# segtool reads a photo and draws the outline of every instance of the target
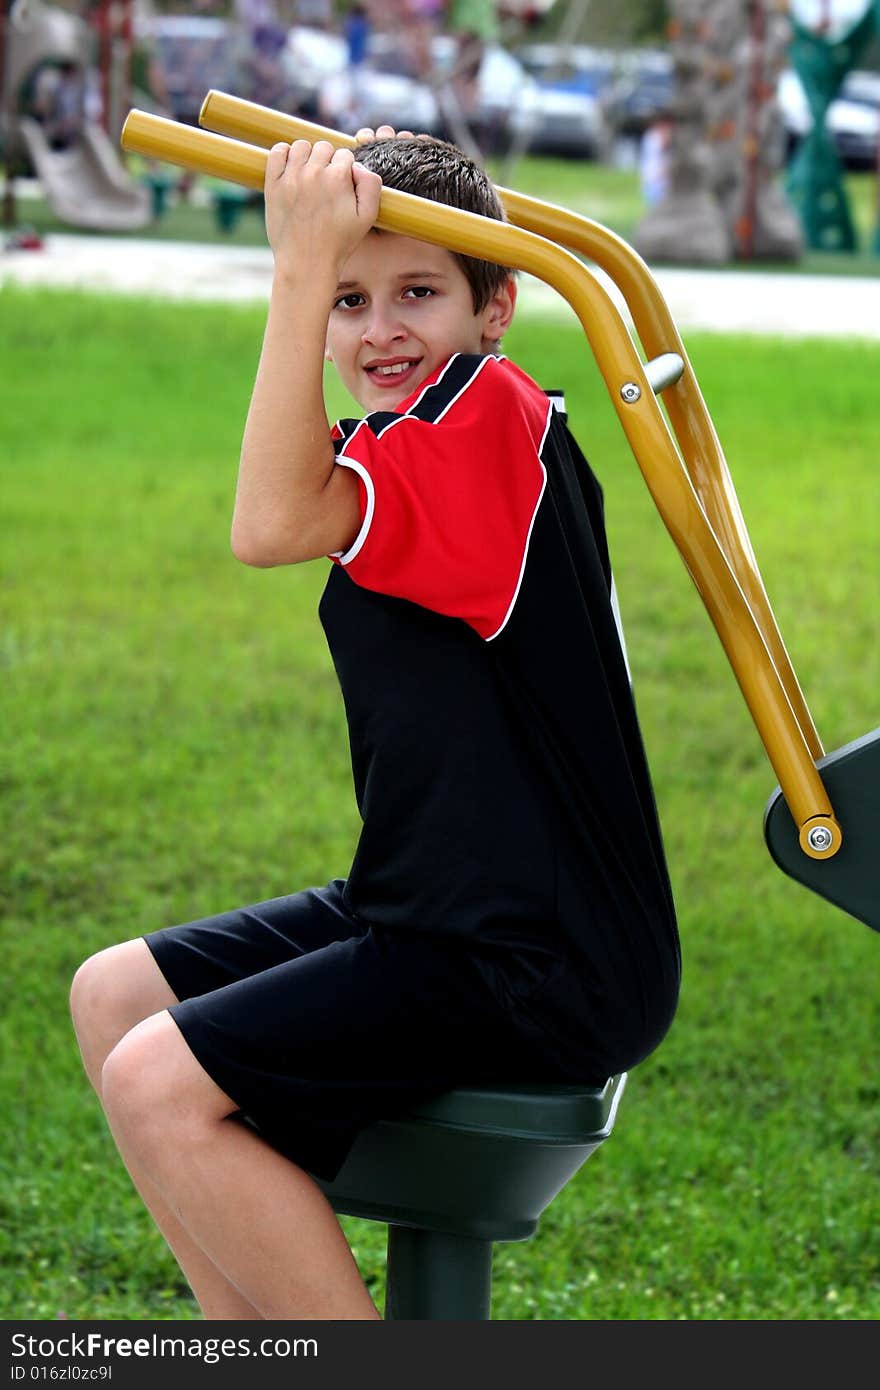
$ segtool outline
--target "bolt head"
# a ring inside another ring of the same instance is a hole
[[[833,840],[832,832],[827,827],[821,826],[815,826],[808,833],[808,842],[813,850],[819,852],[825,852],[831,847]]]
[[[621,388],[620,394],[626,403],[634,403],[641,397],[641,390],[637,383],[633,382],[626,382]]]

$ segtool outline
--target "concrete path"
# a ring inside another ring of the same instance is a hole
[[[268,249],[122,238],[52,234],[41,250],[0,251],[0,283],[13,282],[218,301],[266,302],[273,263]],[[803,336],[851,336],[880,340],[880,278],[783,274],[766,272],[663,269],[656,271],[656,280],[680,329]],[[542,316],[574,317],[571,309],[554,290],[529,276],[522,276],[520,308]],[[623,303],[614,286],[608,288],[623,311]]]

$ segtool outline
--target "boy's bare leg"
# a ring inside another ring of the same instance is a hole
[[[136,939],[101,951],[78,970],[71,992],[72,1017],[86,1072],[101,1101],[101,1071],[107,1056],[129,1029],[142,1020],[177,1001],[143,939]],[[259,1320],[262,1314],[228,1281],[171,1212],[161,1194],[134,1158],[126,1166],[137,1190],[185,1276],[206,1320]]]
[[[362,1279],[337,1217],[317,1183],[234,1117],[235,1106],[197,1062],[171,1016],[164,1010],[134,1027],[107,1058],[102,1075],[104,1106],[121,1155],[128,1166],[141,1167],[158,1189],[169,1210],[227,1279],[267,1319],[377,1320],[380,1316]]]

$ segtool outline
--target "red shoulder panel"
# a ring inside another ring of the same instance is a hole
[[[336,457],[338,463],[356,470],[365,488],[364,520],[360,533],[348,553],[334,557],[358,584],[467,621],[487,641],[499,633],[512,610],[525,566],[530,533],[544,489],[546,473],[540,456],[552,406],[546,396],[526,374],[505,359],[475,357],[469,378],[462,385],[461,372],[448,374],[452,383],[444,395],[443,378],[431,388],[430,419],[419,418],[420,401],[429,399],[423,390],[406,414],[370,417],[360,422]]]

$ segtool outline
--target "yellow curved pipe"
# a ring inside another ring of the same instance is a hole
[[[813,759],[822,757],[824,750],[777,625],[761,576],[725,457],[677,328],[655,281],[644,261],[627,242],[600,224],[565,209],[500,186],[497,190],[510,222],[590,258],[606,272],[622,292],[647,358],[674,351],[681,357],[685,368],[679,381],[664,391],[663,400],[684,462],[707,517],[744,592],[767,645]],[[199,117],[200,125],[221,134],[268,148],[278,140],[325,139],[336,147],[355,147],[354,137],[213,89],[206,94]]]
[[[818,824],[831,831],[831,854],[843,839],[798,721],[746,597],[703,510],[628,331],[613,302],[592,273],[574,255],[532,232],[390,189],[382,189],[377,227],[530,272],[553,286],[571,304],[581,322],[623,428],[656,505],[700,593],[725,650],[797,826],[804,851],[816,858],[806,836]],[[133,109],[126,120],[120,139],[123,148],[256,188],[263,188],[267,151]],[[631,383],[640,388],[625,399],[621,389]]]

